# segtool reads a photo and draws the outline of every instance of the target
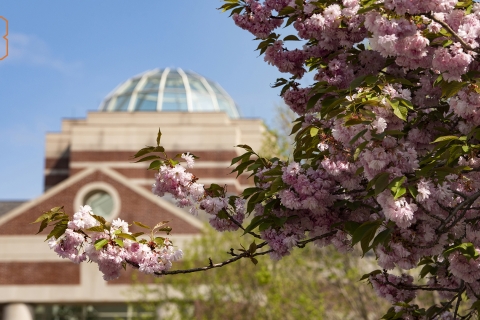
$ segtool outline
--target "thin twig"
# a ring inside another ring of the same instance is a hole
[[[267,254],[274,251],[271,249],[266,251],[253,253],[246,251],[232,258],[216,264],[213,264],[210,258],[209,265],[207,266],[196,268],[177,270],[157,272],[153,273],[159,276],[163,275],[178,274],[185,274],[208,270],[210,269],[219,268],[239,260],[246,257],[251,258],[258,256]],[[128,264],[135,268],[139,268],[138,264],[131,261],[127,261]],[[264,242],[257,245],[257,249],[265,246],[268,242]]]
[[[456,219],[447,229],[446,225],[454,218],[458,211],[464,207],[464,206],[472,204],[479,196],[480,198],[480,191],[477,192],[471,195],[462,202],[457,205],[450,214],[439,227],[436,231],[437,234],[442,234],[446,230],[451,229],[454,225],[454,223],[458,222],[459,220],[460,219]],[[465,215],[461,215],[462,218]]]
[[[300,248],[306,247],[304,246],[310,242],[311,242],[329,237],[335,235],[337,232],[337,230],[336,230],[325,234],[308,239],[303,241],[299,241],[296,246]]]
[[[241,229],[245,232],[255,237],[256,238],[261,239],[260,235],[252,231],[247,232],[246,230],[241,223],[234,219],[232,215],[227,212],[227,210],[224,210],[229,219],[230,220]]]
[[[388,280],[388,274],[385,269],[384,271],[385,283],[398,289],[403,290],[414,291],[418,290],[427,291],[440,291],[457,292],[457,293],[463,290],[463,283],[461,284],[459,288],[453,288],[455,289],[449,288],[433,288],[425,285],[425,286],[404,285],[398,285],[393,283]]]

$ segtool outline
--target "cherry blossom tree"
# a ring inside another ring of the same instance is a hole
[[[166,238],[156,236],[156,230],[171,231],[163,223],[152,229],[150,239],[139,240],[128,232],[128,224],[122,221],[107,223],[84,207],[71,220],[58,207],[40,217],[41,229],[53,222],[49,245],[61,256],[79,262],[88,259],[97,262],[106,279],[113,279],[126,264],[156,275],[202,271],[223,266],[244,258],[257,262],[257,256],[268,254],[277,260],[310,243],[319,246],[333,245],[338,251],[347,254],[357,243],[364,253],[373,252],[379,267],[363,277],[379,295],[394,304],[383,319],[471,319],[480,313],[480,137],[480,66],[478,57],[480,36],[480,4],[470,0],[330,0],[326,1],[278,0],[226,0],[221,10],[230,12],[236,25],[252,33],[259,43],[257,49],[267,62],[288,76],[274,82],[286,104],[299,116],[294,123],[295,149],[289,161],[263,158],[247,145],[239,145],[246,152],[232,160],[233,172],[252,175],[255,185],[238,195],[230,195],[219,185],[203,186],[180,162],[193,167],[195,157],[187,153],[170,159],[160,143],[161,133],[157,138],[157,145],[140,150],[135,158],[151,162],[150,169],[159,170],[152,190],[158,197],[170,192],[180,207],[189,207],[192,215],[203,209],[210,217],[210,224],[219,231],[242,230],[258,239],[247,248],[231,252],[232,259],[193,269],[168,271],[172,262],[182,255]],[[442,302],[422,309],[412,301],[422,291],[437,292]],[[421,266],[420,277],[416,279],[402,272]],[[304,76],[313,76],[314,85],[303,86],[298,82]],[[280,30],[293,30],[295,34],[281,35]]]

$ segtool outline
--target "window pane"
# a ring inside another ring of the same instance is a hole
[[[129,103],[131,96],[129,95],[121,95],[123,96],[118,96],[116,102],[114,109],[116,111],[126,111],[128,108]]]
[[[217,86],[217,84],[213,82],[209,81],[208,82],[215,93],[223,95],[225,94],[224,90],[223,90]]]
[[[160,80],[160,78],[149,78],[142,89],[143,90],[153,89],[157,89],[158,91]]]
[[[109,105],[112,100],[110,99],[109,99],[104,102],[101,112],[102,111],[108,111],[109,109]]]
[[[139,79],[135,80],[134,79],[122,93],[126,93],[133,92],[133,91],[138,83],[139,81]]]
[[[144,111],[156,111],[157,107],[157,102],[158,92],[152,92],[150,93],[142,93],[138,94],[135,110]]]
[[[219,107],[219,108],[221,111],[225,111],[230,117],[234,117],[236,116],[233,110],[234,107],[235,109],[235,105],[230,101],[219,95],[217,95],[217,99]]]
[[[170,72],[167,76],[166,82],[165,85],[165,89],[170,89],[168,88],[176,89],[174,88],[179,89],[181,88],[184,89],[184,85],[183,80],[180,75],[176,72]]]
[[[198,111],[215,111],[214,107],[213,102],[210,95],[198,93],[199,92],[192,92],[192,106],[193,110]]]
[[[188,109],[186,94],[185,92],[164,92],[163,99],[162,107],[162,111],[187,111]]]
[[[189,77],[189,82],[192,92],[195,91],[208,94],[208,91],[203,84],[199,79],[193,77]]]
[[[113,209],[113,199],[109,194],[104,191],[95,191],[89,194],[86,198],[84,202],[85,204],[91,206],[92,210],[95,215],[99,215],[105,218],[109,218],[111,216]]]

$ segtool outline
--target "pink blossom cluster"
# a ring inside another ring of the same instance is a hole
[[[459,127],[460,131],[464,134],[468,134],[472,129],[480,124],[480,94],[473,89],[467,88],[459,91],[458,94],[449,101],[450,110],[462,119]]]
[[[457,4],[457,0],[444,0],[422,1],[417,1],[395,0],[385,0],[385,7],[391,10],[395,10],[396,13],[400,15],[404,15],[405,13],[414,14],[429,12],[451,12],[456,4]]]
[[[339,46],[350,46],[363,40],[367,34],[365,28],[362,26],[363,22],[363,17],[356,14],[359,8],[359,0],[345,0],[340,4],[332,4],[328,6],[321,12],[317,10],[313,11],[313,5],[305,6],[303,12],[294,23],[294,27],[298,32],[299,37],[306,39],[314,39],[318,41],[318,47],[328,50],[332,50]],[[347,28],[341,28],[343,23]],[[293,3],[292,7],[297,7]]]
[[[242,14],[234,14],[233,19],[237,25],[241,28],[249,31],[257,37],[262,39],[268,37],[271,32],[276,28],[282,25],[282,20],[275,19],[271,18],[275,3],[273,8],[267,4],[263,5],[257,0],[244,0],[247,5],[245,12]]]
[[[204,196],[204,185],[197,183],[193,174],[186,171],[186,170],[181,164],[177,164],[174,166],[166,165],[162,165],[155,177],[155,183],[153,184],[152,191],[155,195],[162,197],[166,193],[172,194],[177,201],[177,206],[184,207],[191,206]],[[187,159],[187,163],[191,168],[193,165],[193,159],[185,154],[183,157]]]
[[[210,215],[209,222],[215,229],[222,232],[225,231],[234,231],[240,228],[238,224],[242,224],[244,220],[246,211],[245,204],[245,200],[241,198],[237,198],[234,203],[233,212],[230,212],[232,217],[234,221],[232,219],[218,216],[222,210],[226,213],[229,211],[228,198],[222,197],[216,197],[206,196],[200,203],[200,208]]]
[[[129,263],[138,267],[140,271],[149,274],[158,273],[169,270],[172,265],[172,261],[176,261],[182,258],[182,251],[174,247],[170,240],[166,239],[160,244],[154,241],[143,241],[137,242],[130,239],[134,237],[129,230],[128,223],[120,219],[112,221],[110,227],[102,228],[99,220],[95,219],[90,207],[86,205],[81,207],[79,211],[74,214],[73,220],[69,222],[64,234],[58,238],[52,237],[47,244],[62,258],[66,258],[76,263],[87,261],[96,262],[106,281],[114,280],[120,277],[122,269]],[[94,246],[101,241],[106,242],[100,249]]]
[[[265,52],[265,61],[272,65],[276,66],[280,72],[289,73],[300,78],[301,78],[306,71],[303,66],[305,58],[305,52],[302,50],[284,50],[283,41],[277,40],[273,45],[268,47]]]
[[[448,48],[439,48],[435,50],[434,57],[432,63],[432,67],[442,73],[444,79],[450,81],[462,81],[461,76],[466,73],[469,69],[470,64],[473,62],[473,58],[471,54],[466,53],[459,43],[456,43]]]

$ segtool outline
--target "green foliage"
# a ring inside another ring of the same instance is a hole
[[[147,297],[157,296],[156,301],[144,302],[143,307],[152,310],[160,306],[173,306],[177,314],[165,319],[288,319],[366,319],[378,319],[381,315],[378,310],[386,309],[387,304],[376,297],[373,291],[363,282],[357,282],[363,272],[360,268],[360,258],[358,254],[342,255],[332,248],[319,249],[314,246],[307,246],[278,261],[273,261],[267,257],[258,257],[258,265],[247,259],[243,259],[226,267],[207,271],[203,273],[169,276],[158,279],[158,286],[152,287],[137,285],[137,290]],[[239,238],[241,233],[229,233],[219,234],[209,228],[203,236],[193,241],[184,259],[182,269],[196,267],[208,263],[209,256],[214,263],[231,258],[229,254],[220,252],[221,249],[233,248],[253,252],[257,251],[253,237],[247,234]]]
[[[69,219],[69,216],[65,212],[62,205],[62,207],[55,207],[48,211],[44,213],[31,224],[40,222],[39,230],[36,234],[41,233],[44,229],[48,227],[49,225],[53,227],[52,231],[47,235],[46,240],[48,240],[53,237],[57,239],[61,237],[65,233]]]

